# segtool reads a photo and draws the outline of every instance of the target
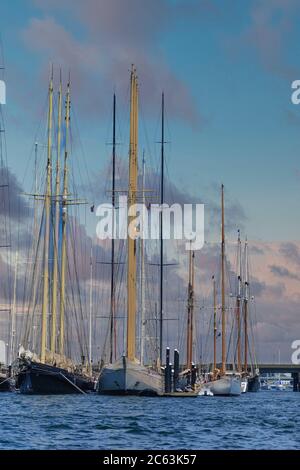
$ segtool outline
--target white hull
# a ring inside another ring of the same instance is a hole
[[[226,375],[218,379],[206,384],[214,396],[237,396],[241,394],[241,379],[237,376]]]
[[[124,395],[126,394],[141,395],[161,394],[163,391],[164,379],[162,375],[151,369],[143,366],[137,362],[129,361],[125,356],[115,363],[104,367],[101,372],[98,383],[98,393]]]
[[[248,389],[248,380],[243,378],[241,381],[241,393],[246,393]]]

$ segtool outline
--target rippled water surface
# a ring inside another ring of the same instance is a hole
[[[1,407],[0,420],[0,449],[7,449],[187,449],[300,449],[300,393],[262,391],[255,394],[246,394],[239,397],[228,398],[214,397],[182,398],[114,397],[93,395],[87,396],[24,396],[19,394],[5,393],[0,394]]]

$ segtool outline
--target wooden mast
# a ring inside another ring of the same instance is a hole
[[[130,210],[130,215],[128,215],[128,228],[136,216],[136,212],[132,206],[136,203],[137,181],[137,150],[138,128],[138,89],[136,71],[132,65],[131,76],[130,111],[130,137],[129,160],[129,179],[128,202],[128,210]],[[127,238],[127,325],[127,356],[129,360],[135,361],[136,339],[136,240],[130,235]]]
[[[239,372],[241,372],[241,298],[242,280],[241,257],[241,245],[240,232],[238,229],[238,254],[237,258],[238,270],[238,288],[236,306],[236,310],[237,332],[237,367]]]
[[[93,307],[93,241],[91,241],[90,258],[90,281],[89,302],[89,349],[88,347],[89,354],[88,352],[89,358],[89,372],[92,373],[92,363],[93,365],[92,356],[92,329]]]
[[[159,306],[160,310],[159,314],[160,328],[160,334],[159,338],[160,340],[159,344],[160,356],[159,355],[160,364],[162,364],[163,346],[163,270],[164,266],[163,261],[164,261],[163,244],[163,215],[161,210],[160,215],[160,289],[159,293],[160,297]],[[160,200],[161,208],[164,201],[164,142],[165,144],[164,137],[164,93],[162,93],[162,99],[161,132],[161,170],[160,193]]]
[[[222,183],[221,190],[221,209],[222,213],[221,230],[221,235],[222,239],[221,244],[221,297],[222,319],[222,374],[225,374],[226,370],[226,323],[225,300],[225,237],[224,214],[224,186]]]
[[[62,85],[61,70],[60,72],[60,82],[58,94],[58,121],[57,144],[56,172],[55,191],[55,208],[54,241],[53,245],[54,247],[53,272],[52,285],[52,324],[51,339],[50,348],[52,353],[56,353],[57,321],[57,295],[58,273],[58,257],[59,235],[60,206],[60,163],[61,141],[61,133],[62,111]]]
[[[244,295],[244,370],[247,374],[248,366],[248,309],[249,291],[248,270],[248,243],[246,238],[245,245],[245,269],[244,280],[245,278],[244,284],[245,288]]]
[[[216,289],[216,285],[215,276],[212,276],[213,284],[213,374],[217,373],[216,372],[217,364],[217,347],[216,349],[217,343],[217,304]]]
[[[145,247],[144,240],[141,236],[140,241],[140,257],[141,261],[140,270],[141,268],[140,274],[140,278],[141,282],[140,285],[141,293],[140,297],[141,305],[141,330],[140,353],[140,361],[143,366],[144,362],[144,358],[145,338],[145,328],[146,324],[145,313]],[[143,151],[142,170],[142,202],[145,206],[145,156]]]
[[[13,296],[13,300],[11,316],[11,320],[10,341],[10,363],[11,365],[15,357],[15,353],[16,333],[16,291],[17,285],[18,263],[18,251],[16,251],[15,258],[15,271],[14,275]]]
[[[69,129],[70,119],[70,78],[67,87],[66,101],[65,118],[65,143],[64,160],[63,183],[62,212],[62,240],[61,263],[61,275],[60,298],[60,327],[59,348],[59,352],[62,356],[64,353],[64,344],[65,314],[65,293],[66,271],[67,245],[66,241],[67,223],[67,209],[68,187],[68,169],[67,167],[68,151]]]
[[[111,274],[110,297],[110,363],[112,363],[114,358],[116,361],[116,340],[115,307],[115,282],[114,278],[115,272],[115,241],[113,236],[111,242]],[[114,93],[113,98],[113,129],[112,152],[112,206],[115,207],[115,176],[116,154],[116,96]],[[113,220],[113,235],[115,231],[114,222],[114,217]]]
[[[52,167],[52,130],[53,108],[53,68],[52,66],[51,76],[49,84],[48,103],[48,128],[47,151],[47,176],[46,183],[45,206],[45,231],[44,254],[43,281],[43,292],[42,315],[41,344],[41,362],[44,363],[46,359],[47,333],[47,317],[49,305],[49,268],[48,264],[49,260],[49,246],[50,224],[51,187]]]
[[[189,253],[189,272],[188,295],[188,307],[187,330],[187,368],[191,369],[192,365],[193,353],[193,339],[194,305],[194,251],[190,250]]]

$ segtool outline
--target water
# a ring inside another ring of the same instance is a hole
[[[92,395],[56,396],[24,396],[19,394],[1,393],[0,436],[0,449],[187,449],[300,449],[300,393],[262,391],[257,393],[228,398],[216,397],[180,398],[118,397]]]

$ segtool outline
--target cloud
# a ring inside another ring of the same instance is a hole
[[[300,7],[298,0],[259,0],[254,2],[250,12],[250,25],[243,35],[244,42],[254,49],[258,56],[263,66],[268,70],[273,73],[290,79],[296,76],[300,69],[293,67],[285,61],[285,49],[287,45],[287,40],[299,20],[296,13],[299,13]]]
[[[265,253],[264,249],[260,247],[255,245],[256,244],[251,244],[250,249],[251,254],[255,256],[256,255],[263,255]]]
[[[280,247],[280,252],[284,257],[286,259],[294,264],[299,265],[300,267],[300,251],[296,244],[295,244],[291,242],[285,242],[287,243],[282,243]]]
[[[32,18],[22,36],[28,48],[37,53],[44,62],[43,76],[45,75],[50,61],[71,69],[74,90],[81,93],[81,106],[87,111],[100,113],[104,108],[103,99],[112,92],[114,83],[124,93],[128,90],[128,70],[133,62],[136,66],[138,71],[141,98],[147,112],[157,114],[157,105],[161,91],[165,90],[169,115],[187,122],[193,126],[200,126],[202,121],[188,87],[167,62],[161,43],[163,36],[179,20],[193,21],[194,15],[215,15],[214,2],[206,1],[200,5],[193,0],[172,3],[167,0],[154,0],[145,3],[138,0],[112,0],[108,2],[103,0],[72,1],[66,0],[62,2],[34,2],[44,14],[44,18]],[[66,13],[74,19],[72,30],[67,29],[56,19]],[[54,17],[48,16],[55,13]]]
[[[0,217],[9,217],[10,219],[15,221],[27,217],[30,209],[23,196],[22,195],[23,191],[20,184],[15,176],[8,167],[2,167],[0,170],[0,188],[1,194],[0,213]]]
[[[292,279],[296,280],[300,280],[300,277],[294,273],[293,273],[283,266],[282,266],[273,265],[269,266],[271,272],[277,276],[280,277]]]
[[[289,55],[290,39],[296,29],[299,22],[300,5],[298,0],[252,0],[248,5],[246,13],[247,26],[235,35],[225,37],[224,43],[227,53],[232,60],[238,57],[244,58],[250,53],[255,55],[258,61],[265,70],[273,75],[283,78],[290,81],[294,80],[300,73],[300,68],[290,63],[287,58]],[[236,14],[236,4],[232,11],[232,15]]]

